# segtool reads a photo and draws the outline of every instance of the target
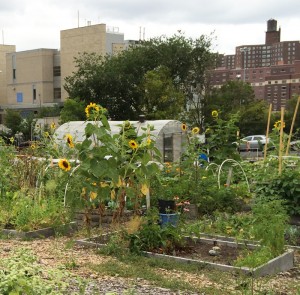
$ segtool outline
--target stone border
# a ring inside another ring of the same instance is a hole
[[[55,228],[50,227],[27,232],[14,230],[10,229],[4,229],[0,230],[0,234],[6,236],[10,238],[30,239],[39,238],[47,238],[53,236],[55,236],[56,232],[61,232],[65,234],[69,234],[74,232],[78,230],[78,227],[76,222],[70,222],[70,223],[58,226],[59,227]]]
[[[214,263],[200,260],[191,259],[168,255],[163,254],[159,254],[151,252],[144,252],[145,256],[157,258],[164,258],[174,260],[181,263],[185,263],[198,264],[220,270],[220,271],[235,272],[250,275],[257,277],[275,274],[287,271],[294,267],[294,252],[292,249],[288,249],[286,252],[279,256],[256,268],[240,267],[231,266],[223,264]],[[211,239],[201,238],[197,238],[185,237],[188,239],[198,240],[212,245],[216,242],[220,245],[226,245],[232,247],[246,246],[242,243],[238,243],[230,241],[225,241],[218,238]],[[95,248],[101,248],[107,244],[93,242],[90,240],[96,237],[91,238],[76,240],[76,244],[83,246]],[[254,244],[249,244],[247,245],[250,249],[254,249],[258,246]]]
[[[238,240],[233,237],[224,236],[220,235],[209,234],[205,233],[200,233],[199,236],[204,238],[211,239],[215,239],[222,240],[226,241],[235,242],[241,243],[249,245],[250,244],[259,245],[259,242],[257,241],[241,239],[238,239]],[[300,250],[300,246],[288,245],[286,245],[286,248],[289,249]]]

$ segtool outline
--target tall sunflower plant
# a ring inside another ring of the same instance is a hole
[[[161,160],[161,156],[159,151],[155,146],[155,137],[150,133],[155,127],[148,125],[139,132],[128,120],[119,125],[120,129],[119,134],[112,134],[111,130],[107,117],[107,110],[99,105],[94,103],[90,103],[85,110],[88,123],[85,128],[85,139],[80,143],[74,145],[76,152],[79,165],[73,167],[69,159],[64,159],[60,164],[61,169],[70,174],[73,185],[72,187],[78,191],[75,195],[71,188],[67,194],[67,202],[75,201],[80,203],[88,210],[98,208],[101,214],[109,206],[113,209],[115,222],[120,218],[127,204],[131,204],[135,210],[140,210],[145,201],[145,197],[149,192],[150,180],[151,176],[159,172],[159,167]]]

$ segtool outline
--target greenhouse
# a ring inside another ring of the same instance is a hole
[[[155,128],[150,132],[156,139],[156,146],[159,150],[165,162],[172,162],[178,160],[184,150],[185,144],[187,138],[186,133],[183,132],[181,128],[182,124],[180,121],[174,120],[153,120],[147,121],[142,120],[138,121],[130,121],[131,125],[137,129],[139,135],[146,131],[142,128],[147,128],[148,124]],[[67,134],[71,134],[75,142],[82,142],[85,138],[85,128],[88,123],[94,123],[91,121],[72,121],[67,123],[66,123],[57,128],[54,138],[58,144],[64,144],[65,142],[64,138]],[[123,121],[109,121],[110,126],[112,135],[120,133],[120,127],[123,123]]]

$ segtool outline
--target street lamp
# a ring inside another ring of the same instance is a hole
[[[250,51],[250,48],[246,47],[242,47],[244,48],[240,48],[240,52],[243,52],[244,54],[243,58],[244,60],[244,75],[243,80],[245,83],[246,68],[246,55],[247,57],[246,53]]]

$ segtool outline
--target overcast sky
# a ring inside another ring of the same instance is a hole
[[[16,45],[16,50],[20,51],[41,48],[60,48],[60,30],[69,29],[87,25],[88,20],[93,24],[104,23],[109,27],[117,27],[126,39],[139,39],[141,30],[141,37],[147,39],[163,35],[172,36],[179,30],[184,33],[186,37],[196,38],[200,36],[213,34],[214,41],[212,49],[221,53],[233,54],[236,46],[242,45],[261,44],[265,43],[265,32],[267,28],[267,20],[272,18],[277,20],[278,27],[281,27],[281,41],[289,41],[300,40],[300,0],[238,0],[187,0],[183,1],[175,0],[84,0],[80,1],[74,0],[0,0],[0,18],[1,44]]]

